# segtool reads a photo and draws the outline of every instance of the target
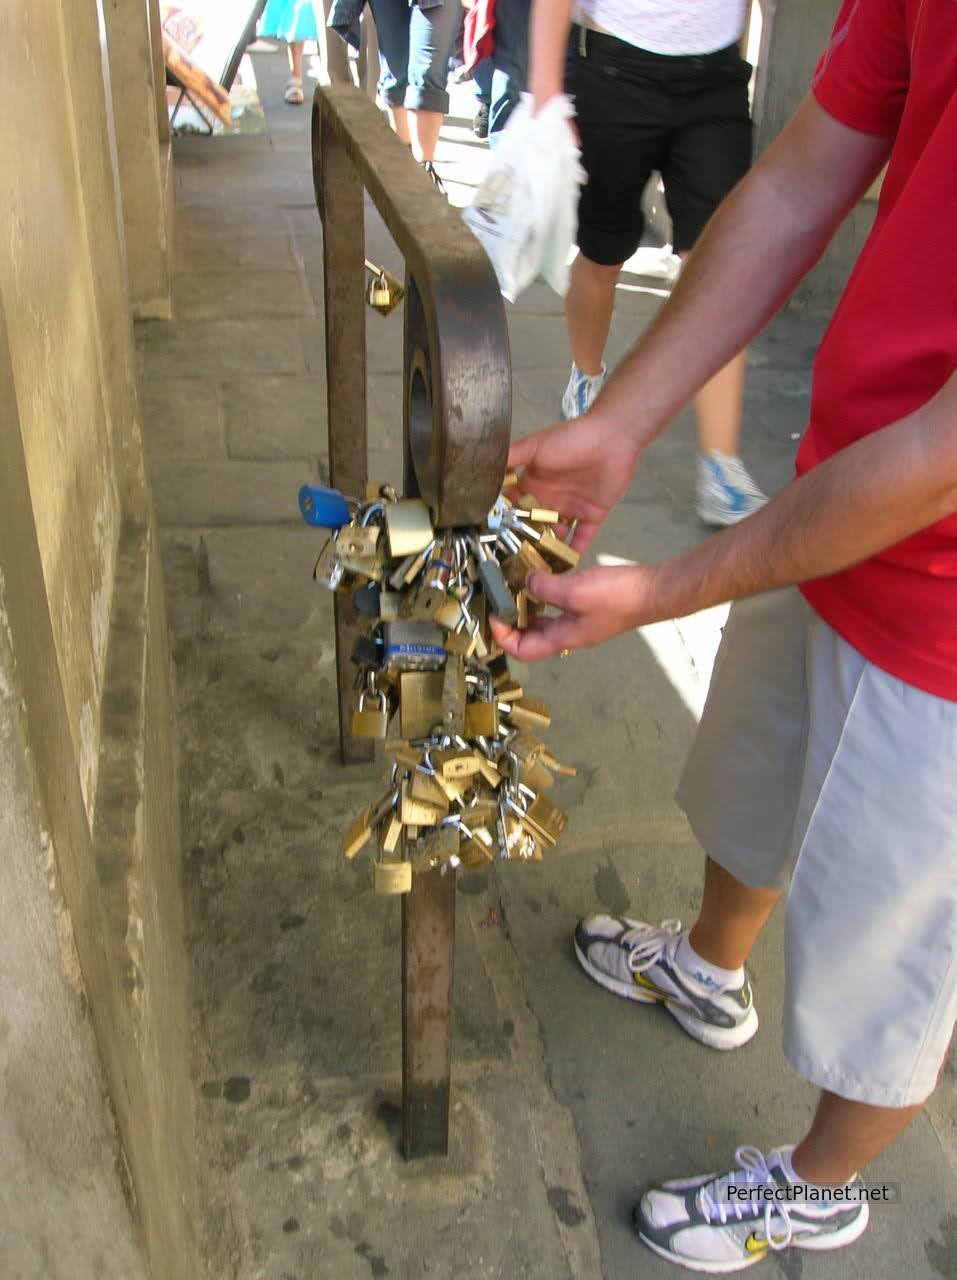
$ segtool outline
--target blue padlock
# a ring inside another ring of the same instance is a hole
[[[351,514],[348,502],[340,491],[306,484],[300,488],[298,496],[300,511],[307,524],[318,527],[323,527],[335,531],[350,523]]]

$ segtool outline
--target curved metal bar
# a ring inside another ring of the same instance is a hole
[[[401,144],[373,104],[357,88],[337,86],[317,89],[313,110],[313,159],[317,201],[327,237],[337,240],[337,225],[344,224],[350,236],[360,235],[352,199],[340,203],[342,159],[347,159],[363,189],[367,190],[406,261],[407,287],[405,334],[405,428],[410,469],[407,477],[432,509],[437,526],[470,525],[482,521],[499,493],[506,466],[511,416],[511,370],[505,309],[492,266],[479,243]],[[326,255],[327,327],[335,327],[347,302],[338,277],[353,267],[339,256]],[[339,423],[330,415],[330,442]],[[354,380],[358,374],[352,361],[347,375]]]
[[[406,494],[419,493],[430,506],[435,524],[444,527],[481,524],[500,493],[507,460],[511,413],[511,372],[505,308],[491,264],[484,251],[364,95],[351,87],[319,88],[314,98],[312,148],[316,198],[323,224],[325,329],[330,472],[332,484],[349,495],[364,496],[367,478],[364,226],[364,194],[367,190],[407,262],[404,337],[404,482]],[[418,874],[402,908],[403,1149],[407,1157],[444,1154],[448,1148],[454,942],[455,872]],[[373,743],[351,737],[351,647],[358,630],[354,602],[335,593],[336,637],[341,749],[344,761],[369,759]]]

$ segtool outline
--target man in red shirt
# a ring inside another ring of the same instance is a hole
[[[638,1233],[657,1253],[697,1271],[735,1271],[785,1247],[823,1250],[850,1244],[868,1223],[858,1171],[900,1135],[934,1089],[957,1019],[957,357],[957,5],[954,0],[846,0],[808,96],[784,131],[714,216],[668,304],[584,418],[552,427],[513,446],[510,463],[524,468],[523,488],[579,520],[576,544],[582,551],[626,488],[642,451],[702,385],[763,327],[818,258],[842,220],[887,164],[875,223],[817,355],[809,426],[797,459],[797,478],[759,512],[707,543],[658,565],[584,569],[565,577],[532,576],[534,593],[563,612],[521,634],[492,623],[502,648],[525,661],[595,644],[637,626],[735,600],[678,798],[708,855],[700,915],[691,930],[599,915],[580,921],[574,940],[579,962],[598,983],[628,999],[662,1004],[691,1036],[714,1048],[733,1049],[756,1033],[757,1018],[743,965],[765,920],[787,887],[786,1053],[797,1069],[822,1090],[815,1118],[801,1142],[766,1153],[739,1147],[736,1171],[665,1184],[644,1194],[634,1213]],[[543,55],[531,69],[531,89],[539,104],[560,90]],[[539,6],[533,47],[547,48],[547,10]]]

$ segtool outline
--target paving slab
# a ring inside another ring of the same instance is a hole
[[[144,419],[144,442],[150,459],[175,459],[180,460],[222,458],[226,456],[219,388],[215,381],[201,377],[170,377],[156,379],[148,376],[140,382],[140,401]]]
[[[325,365],[315,375],[281,375],[232,378],[222,384],[223,417],[227,450],[231,458],[268,461],[318,455],[326,456],[328,452]]]
[[[145,322],[137,326],[136,335],[141,374],[146,378],[179,377],[190,374],[220,377],[230,374],[255,373],[292,373],[304,371],[303,328],[316,325],[316,320],[290,321],[277,325],[266,318],[257,317],[253,319],[177,320],[173,322]],[[310,338],[314,341],[314,330],[310,327]]]
[[[297,461],[287,460],[265,463],[233,460],[229,462],[158,459],[151,466],[157,512],[162,525],[187,526],[300,523],[297,494],[303,482],[328,482],[328,472],[324,463],[305,458]]]
[[[237,270],[189,270],[175,274],[173,284],[173,308],[178,319],[213,319],[225,313],[244,310],[261,316],[298,317],[313,315],[315,311],[313,300],[300,273],[295,270],[266,270],[257,265]]]

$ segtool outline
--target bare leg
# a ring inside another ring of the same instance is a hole
[[[390,123],[399,140],[410,146],[409,115],[405,107],[389,107],[388,112]]]
[[[739,450],[742,404],[748,354],[743,350],[709,380],[694,398],[700,452],[713,451],[728,455],[737,455]]]
[[[441,113],[422,110],[410,110],[408,114],[413,155],[420,162],[430,161],[434,159],[435,151],[444,117]]]
[[[780,890],[752,889],[739,881],[709,857],[706,863],[702,903],[697,921],[690,931],[689,940],[695,952],[709,962],[722,968],[734,970],[743,965],[757,937],[781,895]]]
[[[828,1092],[822,1092],[810,1130],[792,1154],[794,1171],[804,1180],[817,1183],[843,1183],[877,1156],[897,1138],[922,1109],[923,1103],[900,1109],[878,1107],[842,1098]]]
[[[694,398],[700,451],[737,455],[739,450],[742,405],[747,361],[746,349],[737,355],[705,384]],[[682,266],[688,261],[689,253],[680,254]]]
[[[574,361],[580,371],[588,375],[595,375],[601,373],[603,352],[609,334],[614,304],[615,289],[622,265],[607,266],[594,263],[579,252],[571,267],[569,290],[566,296],[565,312],[570,344]]]
[[[292,76],[301,81],[302,77],[304,41],[294,41],[287,44],[288,58]]]

